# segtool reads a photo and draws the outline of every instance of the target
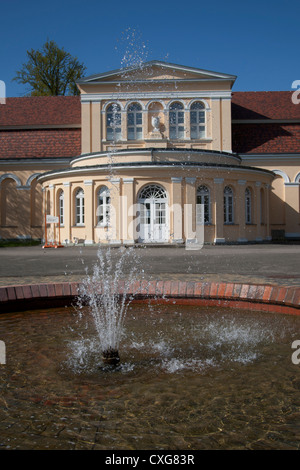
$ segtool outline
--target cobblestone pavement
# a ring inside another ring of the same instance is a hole
[[[192,251],[175,247],[160,247],[138,248],[134,251],[141,262],[142,270],[141,276],[146,279],[203,281],[230,282],[245,282],[249,283],[294,286],[300,285],[300,245],[269,245],[249,245],[205,246],[202,250]],[[30,247],[6,248],[0,249],[0,286],[33,284],[49,282],[66,282],[79,281],[85,275],[86,270],[90,271],[96,260],[98,247],[70,247],[57,250],[43,250],[40,246]],[[113,259],[117,259],[119,249],[112,249]],[[123,274],[126,276],[126,266]]]

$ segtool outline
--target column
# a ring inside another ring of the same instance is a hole
[[[184,234],[186,242],[190,242],[195,241],[196,237],[196,191],[195,187],[196,177],[185,177],[186,187],[186,197],[184,211]]]
[[[84,210],[85,238],[85,245],[90,245],[94,244],[94,219],[95,221],[94,212],[94,184],[93,180],[84,180]]]
[[[182,189],[182,177],[171,177],[172,185],[172,221],[171,232],[172,234],[171,239],[171,243],[183,243],[183,212]]]
[[[71,241],[71,190],[71,186],[69,182],[65,182],[63,183],[64,189],[63,187],[64,195],[64,221],[65,233],[67,237],[67,243]]]
[[[268,184],[266,184],[265,187],[265,205],[266,223],[266,240],[270,241],[272,239],[270,231],[270,190],[271,186]]]
[[[121,200],[120,189],[120,178],[111,178],[110,181],[111,185],[110,190],[111,205],[110,216],[110,244],[121,244],[121,236],[120,232],[121,228],[121,208],[120,204]]]
[[[215,227],[215,234],[214,243],[216,244],[225,242],[224,233],[224,178],[214,178],[215,187],[214,188],[215,198],[213,210],[213,214]]]
[[[123,178],[122,181],[123,185],[122,190],[122,234],[123,244],[135,244],[136,232],[135,207],[134,200],[134,178]]]
[[[49,215],[56,216],[56,212],[55,195],[55,185],[51,184],[49,185],[50,199],[50,208]],[[56,224],[49,224],[51,225],[47,225],[48,235],[48,241],[55,241],[56,237]]]
[[[236,241],[243,243],[248,241],[246,237],[246,228],[245,207],[245,190],[246,180],[238,180],[236,206],[237,206],[237,221],[239,225],[239,231],[238,240]]]
[[[256,224],[256,241],[259,242],[263,240],[262,236],[261,227],[262,214],[261,213],[261,182],[256,182],[255,185],[255,202],[256,200],[255,209],[255,216],[254,221]]]

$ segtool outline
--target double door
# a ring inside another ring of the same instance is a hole
[[[151,199],[147,199],[140,202],[140,241],[145,242],[163,242],[167,240],[168,231],[167,228],[167,202],[164,200]]]

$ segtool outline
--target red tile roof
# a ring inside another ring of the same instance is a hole
[[[300,153],[300,124],[281,125],[280,123],[276,123],[272,124],[232,124],[232,147],[234,152],[239,153]]]
[[[34,97],[6,98],[6,105],[0,105],[0,126],[45,125],[60,125],[81,124],[81,109],[79,96],[44,96],[42,97]]]
[[[292,102],[292,91],[269,91],[265,92],[232,92],[232,120],[249,119],[280,119],[284,120],[289,119],[300,119],[300,103],[298,106]]]
[[[81,128],[76,129],[60,129],[26,130],[0,131],[0,158],[3,159],[23,158],[70,157],[80,155],[81,151]]]
[[[0,159],[17,158],[73,157],[81,154],[81,128],[71,128],[81,125],[81,114],[80,97],[50,96],[52,97],[36,97],[6,98],[6,105],[0,105]],[[300,152],[300,104],[296,106],[292,101],[292,91],[275,92],[234,92],[232,96],[232,116],[233,122],[232,129],[233,151],[239,153],[287,153]],[[49,129],[6,129],[2,126],[57,126],[57,128]],[[256,120],[270,120],[270,123],[238,123],[247,120]],[[285,121],[295,120],[299,122],[294,124],[286,122],[278,123],[271,122],[273,119]],[[63,125],[67,128],[58,128]]]

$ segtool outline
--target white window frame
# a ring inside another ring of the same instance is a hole
[[[98,190],[97,195],[97,226],[102,226],[102,227],[111,225],[110,224],[111,203],[110,190],[106,187],[108,186],[103,186]]]
[[[78,188],[75,194],[75,225],[78,226],[84,226],[85,224],[85,198],[84,191],[82,188]]]
[[[137,102],[133,103],[132,103],[128,106],[127,113],[127,140],[142,140],[143,138],[143,112],[141,104]],[[133,119],[133,123],[129,125],[129,114],[132,114]],[[133,137],[129,138],[129,129],[133,129],[132,130]],[[139,124],[138,120],[142,120]],[[141,129],[140,131],[138,130]]]
[[[230,186],[226,186],[224,189],[224,224],[228,225],[233,224],[234,224],[234,194],[233,190]]]
[[[117,103],[111,103],[106,109],[106,140],[109,141],[114,142],[122,140],[122,129],[121,120],[122,122],[121,106]],[[110,129],[112,129],[112,132],[109,132]]]
[[[169,136],[170,140],[183,140],[185,137],[185,114],[184,105],[179,101],[175,101],[170,104],[169,109]],[[171,113],[174,113],[175,120],[173,123],[171,120]],[[171,136],[171,128],[174,128],[174,134],[176,135]],[[180,114],[178,113],[182,113],[182,117]],[[183,118],[183,122],[179,122],[182,120]]]
[[[252,224],[252,197],[251,188],[247,187],[245,191],[245,223],[249,225]]]
[[[190,132],[191,140],[200,140],[206,138],[206,117],[205,108],[206,110],[204,103],[201,101],[196,101],[191,104],[190,109]],[[196,122],[192,123],[192,113],[196,113]],[[192,136],[192,127],[196,127],[196,136]]]
[[[197,202],[196,200],[197,206],[204,208],[198,213],[197,211],[196,220],[197,225],[203,225],[203,221],[205,225],[207,225],[211,223],[211,207],[210,190],[208,186],[204,185],[200,185],[197,189]]]
[[[64,191],[62,190],[60,190],[58,198],[59,215],[60,225],[63,226],[64,226]]]

